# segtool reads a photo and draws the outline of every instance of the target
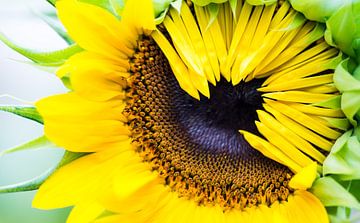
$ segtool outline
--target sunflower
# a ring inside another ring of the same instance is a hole
[[[345,145],[353,152],[360,145],[350,123],[356,122],[342,106],[344,97],[340,92],[350,91],[340,82],[345,79],[343,53],[331,43],[322,23],[311,21],[295,10],[288,1],[259,2],[255,1],[209,1],[203,0],[163,2],[164,9],[154,17],[154,3],[150,0],[128,0],[123,8],[119,6],[115,12],[85,1],[71,0],[56,1],[57,12],[69,35],[83,49],[74,53],[56,72],[60,79],[68,78],[71,91],[65,94],[51,96],[37,102],[36,107],[44,121],[45,136],[57,145],[82,156],[59,169],[42,184],[33,202],[34,207],[44,209],[74,206],[68,222],[288,222],[330,222],[325,205],[330,206],[321,196],[324,192],[312,183],[320,185],[326,174],[334,174],[334,165],[341,166],[337,152]]]

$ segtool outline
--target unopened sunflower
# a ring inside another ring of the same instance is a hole
[[[360,1],[295,1],[227,0],[159,1],[143,0],[111,1],[101,4],[96,1],[78,0],[51,1],[56,7],[59,18],[67,30],[69,42],[76,42],[65,50],[47,55],[45,62],[2,38],[11,47],[26,55],[39,65],[59,67],[57,73],[69,89],[68,93],[45,98],[35,104],[44,125],[45,136],[52,142],[68,151],[65,156],[67,164],[54,171],[40,187],[32,205],[37,208],[48,209],[74,206],[67,222],[75,223],[90,222],[106,223],[135,222],[223,223],[300,222],[339,222],[351,219],[350,210],[359,209],[360,134],[357,127],[360,104],[360,69],[356,66],[360,59]],[[28,117],[20,108],[16,112]]]

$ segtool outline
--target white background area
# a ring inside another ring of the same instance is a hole
[[[22,46],[43,51],[55,50],[65,47],[66,43],[44,22],[35,14],[43,11],[52,10],[52,6],[47,3],[46,0],[0,0],[0,32],[2,32],[14,42]],[[43,97],[54,94],[66,91],[59,80],[52,74],[38,69],[28,64],[24,63],[27,59],[10,49],[4,44],[0,42],[0,95],[7,94],[20,98],[26,101],[33,102]],[[42,173],[54,165],[61,158],[62,150],[53,148],[39,151],[29,151],[21,152],[0,157],[0,186],[16,183],[30,179]],[[64,221],[67,210],[47,211],[41,211],[31,208],[31,201],[35,193],[33,192],[26,192],[14,194],[0,194],[0,223],[60,223]],[[0,151],[14,146],[35,138],[43,134],[43,130],[42,126],[36,123],[5,112],[0,112]],[[0,97],[0,104],[22,104],[24,103],[5,97]]]

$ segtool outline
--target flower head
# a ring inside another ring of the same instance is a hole
[[[69,93],[48,97],[37,102],[36,107],[44,120],[45,134],[53,142],[69,151],[88,153],[56,171],[40,188],[33,205],[44,209],[74,206],[69,222],[294,222],[328,222],[328,216],[322,199],[312,186],[316,178],[322,179],[323,168],[333,174],[333,167],[329,160],[336,158],[335,141],[340,137],[351,136],[350,124],[340,105],[341,95],[334,80],[335,69],[343,59],[343,54],[324,40],[325,27],[321,23],[309,21],[286,1],[259,2],[255,1],[179,1],[161,4],[164,10],[156,21],[151,0],[126,1],[125,7],[117,11],[120,19],[104,8],[77,0],[61,0],[56,3],[59,17],[71,37],[83,50],[70,57],[56,72],[60,78],[69,77],[72,89]]]

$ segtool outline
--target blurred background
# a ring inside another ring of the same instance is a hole
[[[28,48],[37,49],[43,51],[48,51],[62,48],[66,46],[65,42],[41,19],[36,15],[41,12],[54,10],[45,0],[0,0],[0,31],[15,43]],[[29,102],[33,102],[45,96],[67,91],[53,74],[38,69],[26,63],[28,60],[10,49],[0,42],[0,104],[25,104],[5,96],[5,94],[11,95]],[[51,148],[51,149],[35,151],[27,151],[6,155],[0,158],[0,186],[17,183],[26,180],[28,180],[42,173],[56,164],[63,152],[61,149]],[[35,192],[23,192],[12,194],[0,194],[0,223],[64,223],[70,209],[44,211],[31,208],[31,202],[34,196]],[[0,151],[9,148],[40,136],[43,134],[42,126],[34,122],[0,111]]]

